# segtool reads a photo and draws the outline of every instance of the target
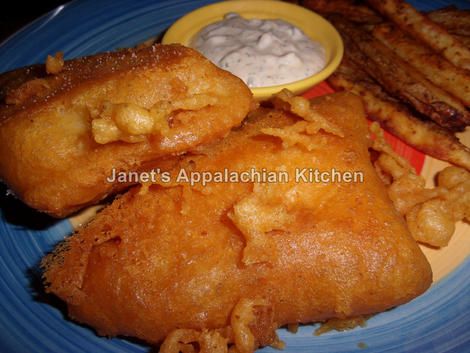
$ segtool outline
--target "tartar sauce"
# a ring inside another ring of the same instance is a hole
[[[300,29],[285,21],[277,19],[272,20],[252,19],[246,19],[233,12],[225,15],[224,20],[210,25],[202,29],[192,41],[191,46],[199,51],[219,67],[228,71],[239,77],[250,87],[260,87],[277,85],[292,82],[305,78],[322,70],[326,64],[325,51],[321,44],[313,41],[303,33]]]

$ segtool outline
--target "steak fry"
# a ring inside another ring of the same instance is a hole
[[[455,65],[464,69],[470,69],[470,49],[467,48],[447,31],[447,30],[438,24],[430,20],[425,14],[421,13],[409,4],[401,0],[367,0],[377,11],[389,18],[403,30],[425,43],[437,52],[441,54]]]
[[[378,85],[372,81],[368,75],[346,58],[338,69],[327,81],[335,88],[347,90],[361,97],[365,106],[369,118],[380,123],[387,130],[418,150],[435,158],[443,160],[470,170],[470,150],[459,142],[454,135],[430,121],[425,122],[417,118],[404,106],[392,98]]]
[[[470,48],[470,36],[460,35],[455,35],[455,37],[459,39],[466,47]]]
[[[463,101],[468,106],[470,106],[470,72],[456,67],[436,53],[412,38],[391,24],[383,24],[375,27],[373,31],[373,35],[400,57],[425,76],[428,80],[452,94]]]
[[[433,11],[429,12],[427,15],[431,20],[437,23],[446,28],[449,33],[454,34],[466,36],[470,36],[470,10],[463,10],[459,9],[454,6],[450,6]]]
[[[470,114],[459,100],[434,85],[412,67],[376,39],[368,32],[337,16],[332,16],[331,20],[344,38],[349,52],[350,58],[371,75],[376,80],[392,95],[400,98],[411,104],[415,109],[433,120],[440,125],[455,131],[463,130],[470,122]]]
[[[331,1],[323,0],[304,0],[302,5],[314,11],[324,15],[338,14],[345,16],[348,20],[359,23],[370,24],[374,24],[382,22],[383,19],[374,11],[370,7],[358,4],[357,1],[351,0],[335,0]]]

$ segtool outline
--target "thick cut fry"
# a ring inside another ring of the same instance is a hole
[[[359,4],[357,1],[351,0],[304,0],[302,5],[314,11],[324,15],[338,14],[344,16],[349,20],[354,22],[366,24],[374,24],[382,22],[383,19],[374,11],[370,7]]]
[[[459,39],[467,48],[470,48],[470,36],[459,35],[455,35],[455,37]]]
[[[62,217],[120,190],[122,186],[106,179],[116,171],[140,170],[156,166],[152,163],[157,159],[170,154],[181,153],[200,144],[222,137],[233,127],[239,125],[253,105],[251,92],[241,80],[229,73],[218,68],[194,50],[177,45],[155,45],[141,49],[130,49],[67,61],[57,75],[38,76],[38,68],[20,70],[17,75],[10,73],[3,79],[8,87],[5,104],[0,105],[0,176],[18,197],[32,207],[57,217]]]
[[[373,31],[373,35],[400,57],[424,75],[431,82],[452,94],[464,102],[466,106],[470,106],[470,71],[459,69],[428,48],[407,35],[398,28],[388,24],[383,24],[375,27]]]
[[[376,80],[392,95],[408,102],[418,111],[427,116],[442,126],[458,131],[463,130],[470,122],[470,114],[462,103],[457,99],[433,84],[379,41],[366,31],[339,17],[333,17],[332,21],[346,41],[346,49],[350,58],[366,71]]]
[[[409,4],[402,0],[368,0],[369,3],[378,11],[389,18],[403,30],[429,46],[437,52],[440,53],[451,62],[458,67],[465,69],[470,70],[470,49],[467,48],[441,26],[429,19],[425,14],[421,13]]]
[[[470,171],[470,151],[466,146],[462,145],[456,137],[448,131],[429,121],[424,121],[417,118],[403,105],[389,97],[387,93],[383,91],[381,87],[368,78],[366,74],[346,60],[344,60],[340,67],[327,81],[336,89],[344,89],[360,96],[364,103],[368,115],[371,119],[380,123],[382,127],[401,139],[411,146],[431,156],[465,168]]]
[[[447,29],[448,33],[465,36],[470,36],[470,10],[465,10],[459,9],[454,6],[450,6],[432,11],[427,13],[428,18],[442,26]]]
[[[164,342],[160,350],[165,353],[202,352],[208,340],[218,347],[211,352],[227,352],[227,343],[232,345],[230,352],[252,353],[256,346],[277,343],[272,329],[286,324],[304,323],[332,318],[351,318],[384,310],[406,302],[423,292],[431,283],[431,271],[428,263],[393,206],[370,161],[367,124],[360,99],[352,94],[341,93],[313,100],[311,109],[345,133],[343,137],[321,130],[308,135],[317,148],[310,152],[301,144],[284,147],[280,138],[266,135],[262,130],[288,128],[305,120],[283,111],[263,109],[247,119],[242,128],[232,132],[222,141],[198,150],[198,154],[184,157],[173,173],[178,175],[180,170],[221,172],[226,168],[239,173],[250,169],[293,172],[296,168],[313,167],[322,170],[363,171],[363,183],[297,181],[294,173],[287,182],[212,182],[206,185],[153,185],[145,193],[134,188],[98,214],[94,220],[69,239],[43,262],[48,291],[56,294],[68,304],[70,317],[95,327],[100,334],[135,336],[152,343]]]

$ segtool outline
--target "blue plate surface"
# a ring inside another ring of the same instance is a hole
[[[31,353],[150,352],[150,347],[122,339],[107,339],[96,336],[91,329],[75,324],[64,317],[63,307],[42,294],[38,261],[59,241],[73,231],[68,221],[50,221],[36,215],[18,202],[2,197],[0,203],[0,353]],[[422,296],[405,305],[375,316],[369,320],[366,328],[359,328],[346,332],[330,332],[318,337],[311,336],[315,326],[304,326],[294,335],[279,329],[279,336],[287,342],[286,352],[304,353],[327,352],[408,352],[439,353],[446,352],[470,352],[470,259],[466,259],[455,271],[436,284]],[[0,72],[29,64],[44,62],[46,55],[62,50],[68,58],[134,45],[165,30],[178,18],[194,9],[214,1],[207,0],[191,1],[186,0],[162,1],[103,0],[99,1],[84,0],[71,2],[38,19],[15,34],[0,45]],[[428,10],[453,4],[463,8],[470,8],[470,1],[424,1],[410,1],[421,10]],[[264,348],[262,352],[275,352],[270,348]],[[367,348],[359,348],[359,343],[364,343]]]

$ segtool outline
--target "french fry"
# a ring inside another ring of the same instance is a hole
[[[428,18],[442,26],[447,29],[448,33],[466,36],[470,36],[470,10],[463,10],[459,9],[454,6],[451,6],[433,11],[427,13]]]
[[[439,55],[409,36],[398,28],[390,24],[376,25],[373,31],[373,35],[400,57],[424,75],[428,80],[452,94],[464,102],[466,106],[470,106],[470,72],[457,68]]]
[[[470,48],[470,36],[459,35],[455,34],[454,36],[463,44],[468,48]]]
[[[346,49],[351,59],[367,72],[377,81],[392,95],[409,103],[418,111],[442,126],[457,131],[462,131],[470,122],[470,114],[462,103],[457,99],[440,88],[434,85],[412,67],[396,55],[388,48],[366,31],[339,17],[335,16],[330,18],[333,23],[345,39]]]
[[[327,81],[336,89],[347,90],[360,96],[364,103],[369,118],[378,122],[387,130],[413,147],[435,158],[449,162],[453,164],[470,170],[470,150],[465,146],[451,133],[430,121],[424,121],[417,118],[404,106],[390,97],[362,71],[351,63],[345,59],[340,67]]]
[[[375,24],[384,21],[375,11],[373,11],[370,7],[358,4],[357,1],[351,0],[304,0],[302,5],[312,10],[324,15],[335,14],[339,14],[347,17],[351,21],[359,23]]]
[[[409,4],[402,0],[368,0],[369,3],[378,11],[389,18],[403,30],[423,42],[442,55],[455,65],[461,68],[470,70],[470,49],[467,48],[447,31],[446,29],[429,19],[425,14],[421,13]]]

